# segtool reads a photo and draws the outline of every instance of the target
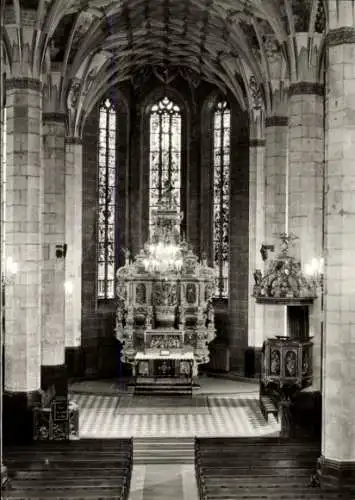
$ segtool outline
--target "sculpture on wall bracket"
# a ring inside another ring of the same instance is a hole
[[[280,237],[281,241],[281,252],[276,259],[271,261],[264,276],[259,269],[254,272],[254,282],[253,294],[257,303],[270,304],[299,305],[311,304],[317,296],[315,282],[303,274],[300,261],[289,254],[289,246],[291,241],[296,238],[293,234],[281,233]]]

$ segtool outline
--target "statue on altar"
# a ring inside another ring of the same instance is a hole
[[[206,257],[201,262],[181,236],[181,225],[182,215],[178,210],[171,183],[166,182],[161,194],[159,206],[153,213],[152,232],[149,240],[134,260],[126,250],[126,264],[117,271],[117,289],[118,299],[116,319],[116,337],[122,344],[122,361],[134,365],[137,353],[152,353],[164,348],[170,353],[192,353],[196,371],[198,365],[209,361],[209,344],[215,336],[214,313],[212,302],[212,295],[215,279],[215,273],[213,268],[208,267]],[[179,370],[185,373],[186,367]]]

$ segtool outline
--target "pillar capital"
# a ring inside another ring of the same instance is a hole
[[[4,27],[8,41],[8,64],[9,74],[13,77],[20,78],[25,77],[40,78],[42,73],[42,62],[44,58],[40,52],[47,45],[38,43],[38,39],[41,28],[38,23],[37,9],[26,9],[22,6],[15,10],[15,4],[11,3],[5,7],[4,18]],[[22,33],[19,37],[19,29]]]
[[[256,139],[250,139],[249,144],[250,147],[252,148],[265,147],[265,139],[261,139],[254,138]]]
[[[273,116],[266,117],[265,124],[266,127],[273,127],[277,126],[284,127],[288,126],[288,116],[276,115],[271,115]]]
[[[355,44],[355,27],[349,26],[344,26],[337,28],[333,29],[328,32],[326,38],[326,43],[328,47],[341,45],[348,44]]]
[[[82,145],[83,143],[82,138],[73,136],[66,136],[65,139],[65,144],[70,145]]]
[[[60,124],[64,123],[66,119],[66,117],[65,113],[55,112],[43,112],[42,117],[43,121],[46,122],[52,122]]]
[[[63,81],[61,69],[56,65],[55,69],[50,72],[43,85],[43,112],[46,114],[62,114],[66,115],[65,106],[65,100],[63,97]]]
[[[294,36],[294,47],[293,56],[290,61],[290,85],[300,82],[322,83],[323,72],[321,70],[321,58],[322,52],[321,48],[323,43],[324,37],[323,33],[313,32],[311,36],[308,32],[297,32]]]
[[[29,77],[11,77],[6,79],[5,86],[7,92],[14,89],[19,90],[32,90],[38,92],[42,92],[42,84],[40,80],[35,78]]]
[[[289,97],[297,95],[311,95],[324,96],[324,84],[316,82],[306,81],[300,81],[291,84],[289,88]]]

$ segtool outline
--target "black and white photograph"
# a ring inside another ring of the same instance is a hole
[[[0,0],[0,428],[1,498],[13,500],[355,500],[355,0]]]

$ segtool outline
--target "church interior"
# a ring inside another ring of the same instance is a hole
[[[230,500],[238,499],[351,500],[355,499],[355,74],[355,0],[1,0],[1,177],[1,288],[1,492],[5,499]]]

